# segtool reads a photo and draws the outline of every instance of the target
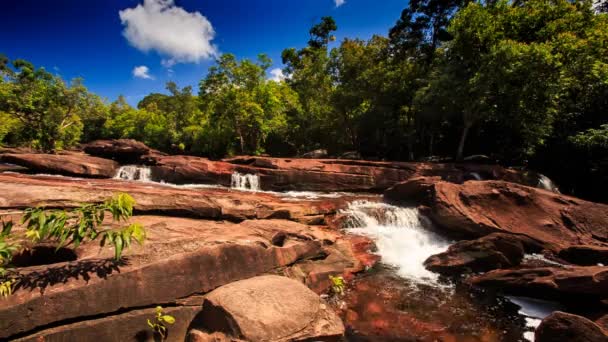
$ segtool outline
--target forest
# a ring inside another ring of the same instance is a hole
[[[389,32],[364,40],[350,37],[336,43],[337,22],[326,16],[310,29],[310,40],[301,48],[286,48],[282,54],[285,79],[278,82],[267,77],[272,61],[262,53],[257,60],[238,59],[232,54],[222,54],[200,81],[198,90],[169,81],[166,94],[150,93],[132,108],[122,96],[111,102],[87,90],[82,79],[66,80],[25,60],[0,57],[0,146],[26,146],[45,151],[56,151],[101,138],[133,138],[161,151],[218,158],[240,154],[266,154],[274,156],[297,156],[315,149],[327,149],[332,157],[354,151],[364,159],[409,161],[461,159],[473,155],[485,155],[503,165],[527,167],[552,177],[563,192],[597,201],[608,202],[608,13],[608,3],[596,4],[590,1],[544,0],[481,1],[449,0],[411,0]]]

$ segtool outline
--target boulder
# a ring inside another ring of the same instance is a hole
[[[24,167],[35,173],[44,173],[83,177],[100,178],[113,178],[119,165],[114,161],[106,159],[95,157],[80,153],[60,154],[33,154],[0,154],[0,162],[13,164]]]
[[[589,202],[539,189],[502,181],[471,181],[460,184],[450,183],[433,178],[421,178],[400,184],[387,191],[386,196],[393,200],[415,198],[421,200],[424,205],[423,212],[438,226],[446,232],[470,238],[480,237],[497,232],[515,234],[534,240],[544,248],[556,252],[572,246],[585,245],[608,248],[608,205]]]
[[[608,341],[608,332],[593,322],[583,317],[558,311],[544,319],[535,331],[535,341],[538,342],[604,342]]]
[[[83,150],[88,154],[94,156],[112,159],[124,163],[135,163],[139,160],[141,156],[149,154],[151,149],[143,143],[132,139],[118,139],[116,140],[96,140],[83,146]]]
[[[200,319],[203,329],[210,332],[221,332],[231,336],[250,341],[296,341],[307,340],[340,341],[344,333],[344,327],[340,319],[320,297],[298,281],[279,276],[267,275],[234,282],[223,286],[206,295],[204,301]]]
[[[525,245],[517,236],[508,234],[498,233],[494,233],[476,240],[468,241],[462,241],[451,245],[447,251],[430,257],[425,262],[425,267],[431,271],[447,275],[459,275],[466,272],[483,272],[500,268],[507,268],[519,265],[524,256],[525,249]]]
[[[511,294],[543,298],[566,302],[579,301],[596,301],[608,298],[608,267],[592,266],[573,266],[564,268],[554,267],[528,268],[508,270],[496,270],[480,275],[470,277],[467,282],[473,285],[498,289],[507,293]]]

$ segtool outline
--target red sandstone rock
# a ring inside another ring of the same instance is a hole
[[[423,211],[438,225],[449,232],[469,237],[480,237],[496,232],[500,232],[520,235],[536,241],[545,248],[556,252],[562,249],[577,245],[586,245],[602,247],[608,247],[608,205],[589,202],[575,198],[517,184],[498,181],[470,181],[460,185],[432,179],[417,179],[405,184],[401,184],[395,188],[408,189],[405,193],[423,199],[423,203],[429,207]],[[393,199],[399,198],[397,189],[388,192]]]
[[[494,233],[476,240],[459,242],[450,246],[447,251],[430,257],[425,261],[425,267],[434,272],[449,275],[457,275],[467,272],[483,272],[499,268],[508,268],[518,265],[523,259],[525,248],[521,240],[516,236],[508,234],[498,233]]]
[[[132,139],[118,139],[116,140],[96,140],[83,146],[83,150],[88,154],[94,156],[112,159],[122,162],[134,163],[138,161],[140,157],[150,153],[151,149],[143,143]]]
[[[211,332],[222,332],[235,337],[251,341],[291,341],[308,340],[339,341],[344,333],[344,327],[338,316],[313,292],[301,283],[285,277],[268,275],[256,277],[231,283],[223,286],[206,295],[204,301],[200,319],[204,330]]]
[[[0,162],[9,163],[25,167],[33,172],[42,173],[58,174],[62,175],[97,178],[110,178],[115,175],[118,165],[115,161],[94,157],[79,153],[72,153],[68,154],[0,154]]]
[[[271,194],[236,191],[225,189],[187,189],[153,184],[106,179],[89,180],[55,177],[43,177],[14,174],[0,174],[0,209],[21,208],[35,206],[60,207],[73,207],[85,202],[100,202],[119,192],[127,192],[136,199],[135,210],[139,212],[158,213],[216,219],[227,219],[236,221],[255,218],[261,219],[272,218],[289,219],[305,223],[322,224],[326,215],[333,214],[348,201],[348,197],[313,201],[295,200],[286,200]]]
[[[542,342],[604,342],[608,341],[608,332],[593,322],[583,317],[558,311],[545,318],[535,332],[535,342]]]
[[[508,270],[494,270],[482,275],[474,276],[466,281],[473,285],[494,288],[513,294],[567,301],[599,300],[608,298],[608,267],[590,266],[573,266],[565,268],[550,267],[536,268],[528,268]]]
[[[100,323],[106,332],[96,332],[92,335],[104,341],[113,339],[112,327],[116,324],[117,330],[124,325],[132,327],[139,324],[145,329],[145,321],[127,323],[118,318],[105,317],[130,308],[153,307],[157,305],[196,306],[196,300],[192,303],[182,303],[183,299],[205,293],[225,284],[290,267],[305,261],[321,260],[328,255],[332,255],[338,234],[289,221],[277,220],[246,221],[238,224],[228,222],[154,216],[133,216],[131,221],[143,224],[149,236],[143,246],[134,245],[124,253],[124,262],[115,263],[108,259],[114,254],[112,248],[101,248],[94,242],[81,245],[75,252],[77,260],[49,265],[24,267],[15,269],[21,274],[13,294],[0,302],[0,340],[17,334],[26,335],[30,332],[48,325],[63,325],[56,322],[69,321],[80,327],[89,324],[95,326],[98,322],[89,322],[90,317],[104,317]],[[70,337],[72,326],[52,328],[49,334]],[[281,243],[277,243],[277,234],[286,236]],[[185,329],[179,338],[184,339]]]

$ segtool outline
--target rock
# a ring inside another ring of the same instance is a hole
[[[14,269],[20,274],[13,294],[2,300],[0,307],[0,340],[18,336],[26,337],[36,334],[38,330],[55,327],[52,334],[67,333],[71,324],[95,326],[98,318],[103,320],[104,331],[134,324],[146,329],[145,319],[132,317],[139,322],[124,323],[120,317],[112,318],[116,314],[160,305],[172,307],[196,306],[203,303],[195,297],[227,284],[293,266],[303,262],[321,261],[328,255],[349,255],[336,252],[338,233],[283,220],[260,220],[237,223],[146,215],[130,219],[146,228],[148,237],[144,245],[132,245],[124,254],[124,259],[119,262],[112,261],[113,252],[112,248],[100,248],[97,242],[84,243],[74,251],[77,257],[76,261],[60,262],[49,265],[34,265]],[[322,336],[325,331],[332,337],[337,327],[328,312],[327,321],[320,320],[315,322],[329,324],[331,329],[310,323],[307,327],[317,329],[314,336]],[[111,336],[101,340],[112,340],[112,332],[95,332],[90,336]],[[289,288],[273,288],[272,292],[283,293],[296,285],[290,285]],[[283,309],[293,315],[294,305]],[[187,330],[184,329],[179,337],[183,341]],[[302,288],[311,293],[303,284],[296,282]],[[285,236],[280,244],[276,237]],[[314,311],[320,317],[324,310]],[[298,292],[295,299],[305,296]],[[270,288],[267,283],[263,282],[264,288]],[[341,263],[348,266],[348,259]],[[311,316],[307,322],[314,322]]]
[[[447,275],[458,275],[467,272],[483,272],[499,268],[509,268],[517,265],[522,261],[525,249],[523,242],[514,235],[499,233],[494,233],[473,241],[462,241],[455,244],[451,245],[447,251],[430,257],[425,262],[425,267],[431,271]]]
[[[331,340],[340,341],[344,333],[344,327],[340,319],[318,295],[299,282],[285,277],[267,275],[234,282],[219,288],[206,295],[204,301],[200,319],[204,330],[211,332],[222,332],[235,337],[251,341],[266,341]]]
[[[437,177],[416,177],[404,182],[400,182],[386,190],[383,195],[384,199],[390,202],[402,202],[414,204],[418,204],[422,203],[427,204],[431,202],[433,194],[435,182],[441,181],[441,177],[435,176]]]
[[[559,257],[570,262],[575,264],[589,266],[593,265],[602,264],[608,267],[608,247],[604,247],[584,245],[575,245],[561,250],[559,253]]]
[[[301,158],[314,159],[319,159],[326,158],[328,157],[328,153],[327,150],[323,149],[318,149],[316,150],[315,150],[302,154]]]
[[[496,160],[493,159],[485,155],[472,155],[463,158],[463,161],[474,163],[485,164],[496,164]]]
[[[314,224],[323,224],[325,215],[332,215],[348,201],[349,197],[313,201],[286,199],[271,194],[235,191],[224,189],[192,189],[171,187],[155,184],[107,179],[89,180],[55,177],[33,176],[17,174],[0,174],[0,209],[22,208],[36,206],[59,207],[74,207],[86,202],[100,202],[119,192],[129,193],[137,202],[135,208],[137,212],[215,219],[225,219],[233,221],[239,221],[256,218],[260,219],[279,218]]]
[[[70,323],[42,330],[33,334],[10,340],[16,342],[64,341],[95,342],[138,341],[148,342],[160,341],[160,336],[155,337],[153,331],[147,326],[147,319],[154,320],[155,314],[155,307],[145,309],[137,309],[100,318],[94,318],[74,323]],[[163,312],[174,317],[176,322],[172,325],[167,325],[168,331],[166,342],[183,342],[192,320],[200,310],[200,306],[180,306],[164,308]]]
[[[535,331],[535,342],[561,342],[565,341],[572,342],[604,342],[608,341],[608,332],[593,322],[583,317],[562,312],[557,311],[544,319]]]
[[[350,152],[346,152],[340,155],[338,159],[357,160],[363,159],[360,153],[356,151],[348,151]]]
[[[567,302],[572,301],[595,301],[608,298],[608,267],[592,266],[573,266],[565,268],[552,267],[528,268],[509,270],[494,270],[482,275],[473,276],[466,281],[471,284],[477,286],[494,288],[512,294],[550,299]]]
[[[426,207],[424,211],[435,224],[447,232],[471,238],[480,237],[497,232],[521,235],[537,242],[544,248],[556,252],[569,247],[579,245],[587,245],[601,247],[608,247],[608,205],[589,202],[575,198],[517,184],[500,181],[472,181],[461,184],[454,184],[432,178],[416,179],[397,185],[385,194],[391,199],[419,198]]]
[[[115,140],[97,140],[84,145],[83,150],[88,154],[94,156],[112,159],[124,163],[136,163],[141,156],[149,154],[151,149],[143,143],[132,139],[119,139]]]
[[[114,161],[107,159],[94,157],[79,153],[71,153],[69,154],[4,154],[0,155],[0,162],[13,164],[25,167],[33,172],[55,174],[71,176],[99,178],[113,178],[119,165]]]
[[[238,339],[230,337],[222,333],[217,332],[209,334],[196,329],[192,329],[188,334],[187,342],[238,342],[243,341]]]

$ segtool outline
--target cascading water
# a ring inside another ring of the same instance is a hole
[[[118,179],[125,180],[134,181],[151,182],[151,169],[144,166],[129,165],[120,167],[115,176],[114,179]]]
[[[341,213],[347,216],[346,228],[352,233],[367,236],[375,240],[379,254],[382,258],[383,263],[396,267],[398,275],[417,283],[436,283],[437,275],[427,270],[423,264],[426,259],[432,255],[445,251],[449,245],[448,241],[427,230],[423,226],[422,218],[419,214],[417,209],[393,206],[388,204],[365,201],[354,201]]]
[[[539,188],[551,191],[556,193],[560,193],[559,189],[558,188],[552,180],[544,175],[540,174],[539,173],[539,178],[537,186]]]
[[[259,191],[260,187],[259,182],[260,178],[258,175],[250,174],[241,174],[236,172],[232,174],[231,181],[231,188],[240,190]]]

